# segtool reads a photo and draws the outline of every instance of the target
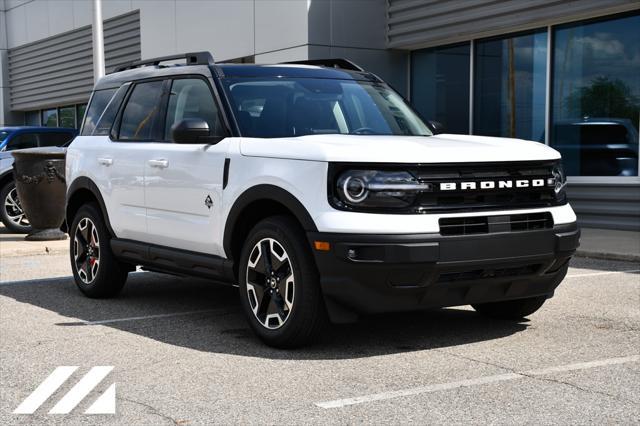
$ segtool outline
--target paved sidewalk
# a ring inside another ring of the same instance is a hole
[[[69,240],[51,241],[28,241],[24,240],[25,234],[17,234],[11,233],[2,225],[0,225],[0,259],[7,257],[32,256],[39,255],[58,255],[68,253],[69,247]]]
[[[640,232],[634,231],[626,231],[605,229],[589,228],[582,228],[581,238],[577,256],[614,260],[625,260],[629,261],[640,262]]]

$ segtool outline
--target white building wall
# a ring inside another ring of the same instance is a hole
[[[4,0],[0,0],[0,126],[15,124],[19,124],[21,118],[21,114],[12,114],[9,107],[9,91],[8,68],[8,59],[7,26],[6,12],[7,2]]]
[[[296,46],[308,44],[307,18],[308,0],[217,0],[213,1],[195,0],[103,0],[103,18],[108,19],[138,9],[141,16],[142,57],[161,56],[181,52],[203,50],[210,50],[216,59],[223,60],[271,52]],[[8,49],[92,24],[92,0],[3,0],[6,4],[7,15],[6,34]]]
[[[183,52],[205,50],[211,51],[217,62],[254,55],[256,63],[268,63],[324,57],[344,57],[355,61],[390,81],[398,90],[404,92],[406,87],[406,53],[385,50],[386,0],[116,0],[103,0],[103,18],[107,19],[140,9],[141,57],[148,58]],[[3,96],[0,109],[7,96],[6,50],[89,25],[92,21],[92,0],[0,0],[2,9],[0,25],[0,66]],[[0,120],[8,114],[0,111]]]
[[[407,75],[408,56],[405,51],[387,49],[386,40],[387,0],[317,0],[310,2],[309,11],[309,57],[313,59],[324,58],[347,58],[383,78],[397,90],[406,96],[408,86]]]

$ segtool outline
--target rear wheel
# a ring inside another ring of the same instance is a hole
[[[475,310],[481,314],[493,318],[515,320],[521,319],[532,314],[542,307],[547,298],[545,295],[531,298],[512,300],[508,301],[477,304],[471,305]]]
[[[91,298],[106,298],[115,296],[120,292],[126,281],[129,269],[114,257],[110,245],[110,236],[98,207],[94,204],[86,204],[79,209],[75,216],[70,229],[70,253],[72,269],[76,284],[82,293]]]
[[[326,313],[319,285],[315,264],[303,231],[294,220],[286,216],[276,216],[264,220],[257,224],[249,234],[242,251],[239,270],[240,280],[239,286],[242,305],[251,327],[266,344],[276,347],[289,348],[302,346],[318,338],[327,322]]]
[[[0,209],[0,219],[9,231],[16,233],[28,233],[32,229],[28,220],[21,206],[14,181],[10,181],[3,186],[0,190],[0,199],[2,203],[2,209]]]

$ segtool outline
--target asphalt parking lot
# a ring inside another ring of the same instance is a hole
[[[526,322],[508,322],[484,319],[466,307],[418,313],[369,317],[354,325],[334,327],[323,343],[297,351],[279,351],[264,346],[252,335],[241,313],[236,290],[197,280],[146,273],[133,273],[121,296],[111,300],[90,300],[81,296],[70,277],[67,256],[58,254],[0,258],[0,424],[116,424],[341,423],[469,423],[528,424],[638,423],[640,409],[640,264],[575,258],[567,278],[550,301]],[[57,366],[80,366],[74,375],[31,415],[12,413]],[[94,365],[115,367],[68,415],[47,413]],[[116,383],[116,415],[88,415],[83,413],[112,383]]]

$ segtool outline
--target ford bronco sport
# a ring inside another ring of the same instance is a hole
[[[79,137],[68,147],[66,220],[71,238],[70,258],[77,287],[86,295],[94,298],[116,296],[136,265],[154,271],[203,277],[239,286],[241,304],[255,333],[267,344],[279,347],[301,346],[318,336],[327,322],[351,322],[363,314],[471,304],[481,315],[518,320],[538,310],[563,279],[580,237],[575,215],[565,197],[565,179],[558,152],[537,142],[465,135],[435,134],[431,125],[424,122],[399,95],[376,76],[343,59],[278,65],[218,64],[205,52],[134,62],[101,79],[96,83]],[[186,59],[186,64],[166,66],[161,63]]]

